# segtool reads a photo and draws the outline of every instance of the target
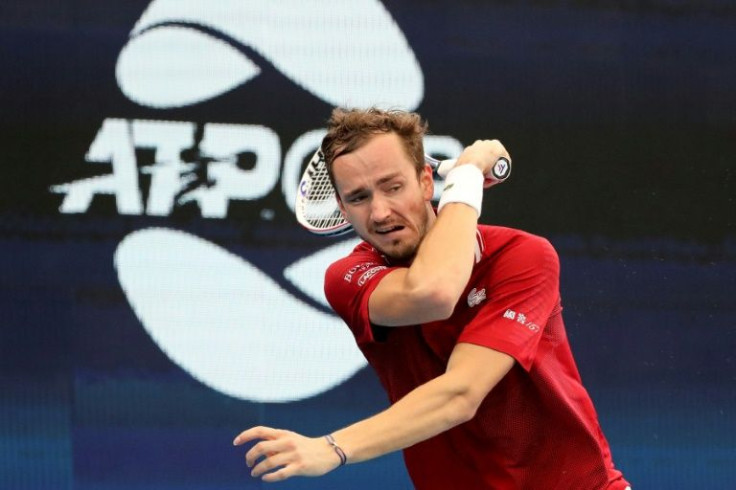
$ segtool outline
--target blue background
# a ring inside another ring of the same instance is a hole
[[[727,1],[576,2],[570,1],[385,1],[415,52],[425,76],[425,99],[419,107],[435,134],[451,134],[466,142],[489,135],[503,140],[515,157],[514,179],[491,194],[484,204],[484,221],[525,229],[548,237],[561,255],[561,286],[569,337],[585,384],[593,397],[617,465],[636,488],[736,488],[736,257],[734,164],[736,125],[736,9]],[[88,169],[83,157],[105,117],[256,123],[277,129],[285,146],[326,119],[330,108],[272,71],[249,84],[248,88],[187,109],[156,111],[133,104],[118,90],[114,75],[116,58],[148,2],[39,1],[5,2],[0,9],[0,144],[3,150],[0,228],[0,391],[0,488],[106,489],[259,488],[243,464],[244,449],[229,445],[235,433],[259,423],[318,435],[370,415],[386,406],[386,398],[369,369],[327,393],[291,404],[252,403],[228,397],[199,384],[164,355],[143,330],[121,291],[111,257],[121,239],[133,230],[151,226],[177,228],[206,238],[276,274],[292,261],[326,244],[298,229],[277,191],[261,202],[234,206],[227,220],[205,220],[186,205],[167,218],[118,216],[111,199],[97,198],[88,214],[59,215],[61,196],[48,192],[48,186],[81,178]],[[319,479],[299,479],[280,484],[279,488],[410,488],[399,454],[348,467]],[[254,220],[264,203],[276,213],[272,222]]]

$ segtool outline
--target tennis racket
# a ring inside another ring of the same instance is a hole
[[[342,235],[352,231],[352,226],[343,216],[339,208],[335,190],[330,180],[323,152],[320,147],[315,153],[309,162],[303,173],[296,196],[295,211],[297,221],[310,232],[321,236],[332,237]],[[496,163],[486,177],[486,183],[493,184],[503,182],[509,177],[511,170],[510,161],[502,157]],[[425,162],[431,166],[437,176],[444,179],[455,164],[456,159],[441,160],[425,155]]]

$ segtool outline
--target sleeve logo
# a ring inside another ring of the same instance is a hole
[[[486,300],[486,292],[485,288],[478,291],[475,287],[470,292],[467,298],[467,302],[469,307],[473,307],[479,305],[482,301]]]
[[[535,333],[540,331],[541,329],[539,325],[531,321],[527,321],[527,316],[523,313],[518,313],[511,309],[507,309],[504,313],[503,316],[505,319],[514,320],[518,323],[527,327],[531,331]]]

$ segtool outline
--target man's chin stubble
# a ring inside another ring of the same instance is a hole
[[[405,261],[413,258],[416,253],[417,247],[408,247],[403,250],[394,251],[390,251],[376,247],[375,247],[379,252],[390,259],[394,261]]]

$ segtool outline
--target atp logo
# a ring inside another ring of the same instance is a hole
[[[408,42],[391,15],[378,0],[353,0],[328,4],[315,0],[207,0],[153,0],[134,26],[117,59],[115,77],[120,90],[132,103],[154,110],[186,109],[243,89],[267,69],[277,71],[301,90],[331,105],[416,108],[424,98],[423,72]],[[238,398],[261,402],[287,402],[317,395],[345,381],[367,364],[346,327],[337,319],[294,297],[254,265],[203,238],[168,228],[150,228],[132,232],[118,246],[113,260],[122,289],[141,324],[161,350],[190,375],[213,389]],[[318,148],[325,130],[307,130],[283,153],[280,133],[266,125],[117,118],[105,118],[87,153],[86,162],[112,170],[107,174],[52,186],[49,191],[63,195],[61,214],[88,213],[96,195],[114,195],[118,214],[168,217],[180,205],[195,202],[203,219],[226,219],[232,201],[260,201],[280,184],[285,202],[292,211],[304,159]],[[283,269],[284,279],[318,303],[328,308],[321,285],[326,265],[355,246],[357,240],[349,240],[302,259]],[[459,154],[464,146],[452,136],[430,135],[425,139],[426,152],[449,156]],[[153,151],[154,163],[143,167],[137,160],[137,150]],[[239,164],[245,154],[255,154],[255,164],[246,167]],[[142,191],[141,176],[150,176],[148,193]],[[268,209],[263,209],[261,219],[271,219]]]

